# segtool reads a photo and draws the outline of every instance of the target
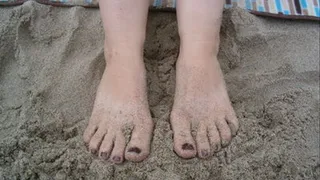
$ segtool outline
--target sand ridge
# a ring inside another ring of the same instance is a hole
[[[91,113],[95,92],[105,66],[103,52],[103,31],[99,11],[95,9],[86,9],[81,7],[65,8],[57,8],[43,5],[30,1],[19,7],[0,8],[0,179],[177,179],[316,179],[320,178],[319,135],[319,29],[317,22],[295,21],[256,17],[240,9],[225,10],[223,18],[219,58],[225,77],[230,96],[241,125],[238,136],[233,139],[231,145],[209,160],[201,160],[197,159],[183,160],[173,153],[172,134],[169,122],[169,117],[173,99],[175,80],[175,63],[179,48],[179,40],[175,13],[150,12],[145,49],[145,60],[148,77],[149,101],[155,128],[150,157],[142,163],[131,163],[127,162],[123,165],[112,165],[94,157],[86,151],[82,141],[82,134]]]

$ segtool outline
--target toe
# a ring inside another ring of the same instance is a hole
[[[96,132],[99,126],[98,126],[101,119],[101,118],[98,113],[95,113],[93,112],[90,119],[87,127],[84,132],[83,137],[83,139],[87,147],[89,143],[90,143],[91,139]]]
[[[191,126],[190,122],[184,119],[185,120],[181,120],[179,116],[173,115],[171,115],[171,123],[174,135],[174,150],[180,157],[185,158],[191,158],[195,157],[196,153],[195,143],[193,138],[191,134]]]
[[[115,136],[110,132],[107,132],[109,133],[105,135],[100,147],[99,151],[99,155],[101,159],[106,160],[108,159],[111,153],[114,143]]]
[[[118,164],[122,163],[124,159],[123,157],[124,155],[124,150],[126,145],[125,140],[125,138],[123,134],[121,133],[123,132],[120,132],[116,135],[114,143],[114,147],[111,154],[110,159],[111,162]]]
[[[221,144],[223,147],[227,146],[230,142],[232,137],[230,128],[227,123],[225,119],[220,119],[216,121],[216,125],[220,135],[221,140]]]
[[[150,143],[152,135],[152,131],[153,127],[152,125],[144,125],[140,126],[135,126],[135,127],[132,133],[131,138],[126,150],[125,155],[125,159],[129,160],[130,161],[139,162],[147,158],[150,152]]]
[[[97,128],[96,124],[90,123],[89,123],[85,131],[84,130],[83,139],[86,145],[88,145],[92,137],[95,133],[97,129]]]
[[[231,131],[232,136],[236,136],[237,132],[239,128],[239,122],[234,112],[232,110],[232,113],[231,113],[226,116],[226,120],[228,124]]]
[[[216,152],[220,150],[221,148],[221,142],[219,133],[217,128],[213,122],[212,124],[208,125],[208,136],[210,144],[211,150],[212,152]]]
[[[97,154],[98,151],[105,134],[106,134],[106,130],[103,128],[99,128],[96,132],[92,137],[89,143],[89,149],[91,153],[96,154]]]
[[[207,129],[205,125],[204,124],[200,124],[198,129],[197,132],[196,141],[197,147],[198,157],[203,158],[208,158],[211,154],[210,149],[210,145],[208,140]]]

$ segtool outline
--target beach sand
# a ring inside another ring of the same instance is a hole
[[[173,152],[172,133],[169,122],[169,116],[173,101],[175,80],[175,62],[178,54],[179,46],[176,17],[175,13],[151,12],[148,21],[147,40],[145,46],[145,61],[148,74],[149,102],[155,127],[151,153],[148,159],[140,163],[126,162],[122,165],[114,165],[100,160],[87,152],[82,140],[82,134],[90,116],[97,86],[99,82],[105,66],[103,47],[104,34],[98,9],[88,9],[80,7],[60,8],[42,5],[31,1],[21,6],[0,8],[0,179],[147,179],[152,180],[219,179],[320,179],[319,136],[319,26],[318,22],[296,21],[257,17],[241,9],[233,9],[224,11],[219,58],[225,77],[231,100],[241,124],[240,131],[230,145],[208,160],[200,160],[196,158],[188,160],[181,159]]]

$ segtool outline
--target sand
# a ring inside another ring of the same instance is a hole
[[[169,116],[174,94],[175,76],[175,61],[178,55],[179,39],[177,29],[176,15],[172,13],[152,12],[149,17],[145,53],[145,61],[148,74],[149,101],[153,119],[156,125],[152,145],[152,152],[149,158],[141,163],[126,162],[122,165],[112,165],[89,154],[83,145],[82,134],[90,116],[97,86],[105,66],[103,51],[103,42],[104,34],[98,10],[79,7],[67,8],[56,8],[38,4],[32,1],[18,7],[0,8],[0,179],[148,179],[153,180],[204,179],[320,179],[319,136],[319,26],[318,22],[296,21],[257,17],[239,9],[228,10],[224,12],[219,59],[224,73],[230,97],[241,124],[238,136],[234,138],[230,146],[224,149],[209,160],[201,160],[197,159],[183,160],[173,152],[172,133],[169,122]]]

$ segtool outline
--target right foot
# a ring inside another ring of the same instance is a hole
[[[101,158],[105,160],[109,159],[112,163],[122,163],[125,159],[137,162],[144,160],[149,155],[150,149],[150,144],[153,128],[153,124],[148,107],[146,88],[145,72],[142,57],[135,58],[131,56],[121,57],[117,55],[110,58],[110,62],[106,68],[100,83],[94,105],[92,114],[83,137],[86,144],[90,152],[97,155]],[[129,126],[133,126],[133,130],[129,142],[127,146],[123,130]]]

